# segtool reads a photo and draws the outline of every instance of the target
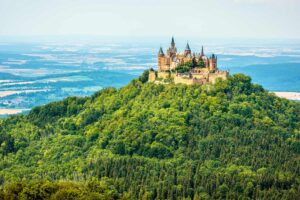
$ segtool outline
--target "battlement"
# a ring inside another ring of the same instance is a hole
[[[210,83],[214,84],[218,78],[225,80],[228,78],[229,74],[227,71],[220,71],[217,66],[217,57],[213,54],[208,58],[204,53],[204,49],[202,45],[201,53],[192,52],[188,43],[187,44],[184,52],[178,53],[174,39],[173,37],[169,48],[167,49],[167,53],[165,54],[161,46],[158,53],[158,72],[150,71],[149,74],[149,82],[154,82],[158,83],[164,80],[168,80],[172,79],[175,84],[180,83],[189,85],[196,84],[205,84]]]

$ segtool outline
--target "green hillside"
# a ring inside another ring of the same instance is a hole
[[[146,83],[147,72],[137,80],[134,80],[128,85],[118,90],[111,88],[104,89],[89,97],[82,98],[72,97],[40,107],[36,107],[27,116],[16,116],[0,121],[0,185],[0,199],[298,199],[300,194],[300,104],[276,97],[258,85],[252,84],[250,78],[241,74],[234,75],[225,81],[220,81],[214,86],[161,85]]]

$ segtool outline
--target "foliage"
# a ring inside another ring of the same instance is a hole
[[[177,65],[174,71],[178,72],[179,73],[184,73],[188,72],[193,68],[205,68],[205,64],[203,60],[201,59],[198,61],[197,62],[194,58],[192,61],[184,62],[186,63],[181,63]]]
[[[299,161],[300,147],[300,107],[299,103],[279,98],[265,90],[260,86],[251,83],[251,78],[238,73],[225,81],[219,81],[214,85],[205,86],[145,83],[143,76],[120,89],[106,88],[89,97],[82,98],[72,97],[43,106],[34,108],[28,115],[11,117],[0,121],[0,184],[4,185],[0,193],[0,198],[12,199],[130,199],[297,199],[300,195]]]
[[[183,73],[187,72],[191,69],[194,68],[194,62],[190,61],[189,62],[181,63],[176,66],[175,71],[177,71],[179,73]]]
[[[4,189],[0,190],[0,199],[20,199],[33,200],[40,199],[63,200],[61,199],[68,200],[78,199],[87,200],[108,200],[121,199],[121,197],[114,188],[114,185],[107,185],[109,184],[104,178],[104,181],[97,181],[93,180],[85,183],[72,182],[68,181],[61,182],[39,181],[22,182],[14,183],[7,184]]]
[[[147,70],[146,69],[140,77],[139,76],[139,81],[143,82],[141,83],[146,83],[148,81],[149,71]],[[151,68],[150,70],[153,71],[155,71]]]

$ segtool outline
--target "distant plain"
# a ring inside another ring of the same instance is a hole
[[[63,99],[68,96],[86,96],[106,87],[121,87],[140,75],[144,70],[157,67],[157,52],[160,45],[166,50],[169,45],[167,40],[158,40],[151,42],[144,42],[132,40],[119,40],[108,42],[109,40],[93,42],[55,41],[44,41],[36,42],[4,41],[0,42],[0,116],[29,111],[32,107]],[[267,89],[273,92],[290,92],[299,97],[300,87],[300,41],[269,41],[255,40],[251,41],[219,40],[192,40],[190,44],[192,51],[200,52],[202,44],[207,55],[214,53],[218,56],[218,68],[227,70],[231,73],[244,73],[252,77],[253,82],[263,85]],[[179,51],[184,50],[185,40],[180,39],[177,45]]]

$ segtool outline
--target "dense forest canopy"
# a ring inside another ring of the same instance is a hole
[[[0,185],[0,199],[210,199],[297,199],[300,195],[300,104],[279,98],[265,90],[259,85],[252,84],[250,77],[240,74],[233,75],[226,81],[219,80],[215,85],[193,86],[169,84],[159,84],[147,83],[147,71],[140,77],[121,89],[106,88],[89,97],[72,97],[35,108],[27,115],[14,116],[0,121]]]

